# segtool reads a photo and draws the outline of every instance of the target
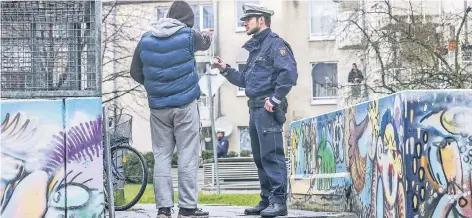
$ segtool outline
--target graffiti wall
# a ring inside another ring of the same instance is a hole
[[[314,189],[319,194],[321,190],[332,190],[317,198],[326,198],[336,195],[347,197],[352,210],[361,217],[472,217],[471,193],[472,179],[471,173],[472,161],[472,90],[468,91],[452,91],[404,92],[324,115],[300,120],[290,124],[291,139],[290,144],[290,152],[292,175],[290,182],[292,198],[296,195],[310,196]],[[337,207],[342,201],[324,201],[328,206]],[[310,180],[310,186],[297,185],[304,180]],[[294,187],[305,187],[307,190],[301,190]]]
[[[1,217],[8,218],[68,217],[81,218],[97,218],[104,217],[103,162],[102,147],[101,98],[82,98],[80,99],[18,101],[2,101],[1,108],[1,181],[0,185]]]

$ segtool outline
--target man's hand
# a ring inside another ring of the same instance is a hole
[[[201,31],[201,34],[206,35],[211,37],[213,34],[213,29],[209,28],[210,29],[205,29]]]
[[[266,97],[265,99],[265,103],[264,107],[267,111],[272,112],[273,112],[273,107],[275,106],[271,104],[269,100],[269,97]]]
[[[224,63],[220,57],[215,56],[213,60],[212,67],[211,65],[212,69],[217,68],[221,71],[224,71],[226,68],[226,63]]]

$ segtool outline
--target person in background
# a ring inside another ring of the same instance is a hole
[[[353,62],[351,71],[349,73],[348,78],[348,82],[353,84],[351,87],[352,96],[359,97],[361,93],[361,89],[360,84],[363,82],[364,78],[362,73],[358,68],[356,63],[354,63]]]
[[[229,142],[228,141],[224,134],[225,134],[223,130],[219,130],[217,133],[218,142],[217,151],[217,157],[220,158],[224,158],[228,157]]]
[[[354,63],[353,62],[351,71],[349,73],[348,78],[348,82],[351,83],[361,83],[364,79],[362,72],[359,70],[356,63]]]
[[[209,213],[197,208],[198,190],[197,171],[199,167],[200,139],[200,122],[197,101],[200,96],[200,88],[198,84],[198,75],[194,53],[198,50],[204,51],[210,48],[211,42],[211,31],[198,32],[192,28],[194,24],[194,14],[189,4],[184,1],[174,1],[170,7],[166,18],[162,18],[152,25],[151,30],[144,33],[135,50],[130,69],[131,77],[136,81],[144,86],[147,94],[150,111],[150,119],[152,143],[155,162],[153,179],[154,183],[155,202],[158,210],[158,217],[171,217],[171,209],[174,205],[174,191],[172,182],[171,165],[173,151],[177,146],[178,160],[178,197],[179,217],[208,217]]]

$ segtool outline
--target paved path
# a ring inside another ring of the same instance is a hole
[[[210,217],[213,218],[240,217],[254,218],[260,216],[245,216],[243,212],[245,207],[233,206],[211,205],[199,205],[204,210],[210,212]],[[154,205],[148,204],[138,204],[128,211],[116,212],[116,218],[154,218],[158,215]],[[356,217],[350,214],[343,213],[316,212],[297,210],[289,210],[289,215],[285,217],[293,218],[298,217],[312,218],[331,217],[341,218]],[[177,217],[178,209],[177,207],[174,207],[174,212],[173,217]]]

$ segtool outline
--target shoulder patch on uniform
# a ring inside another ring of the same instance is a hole
[[[287,52],[285,47],[281,48],[280,47],[279,52],[281,56],[286,56]]]

